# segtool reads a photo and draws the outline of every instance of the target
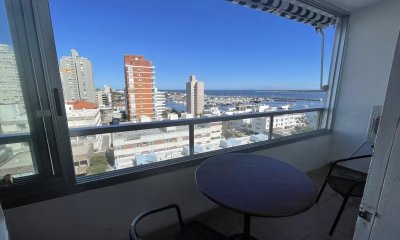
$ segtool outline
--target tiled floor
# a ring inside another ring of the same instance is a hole
[[[252,218],[252,222],[251,231],[252,235],[260,240],[266,239],[283,240],[293,239],[294,240],[300,239],[315,240],[337,239],[343,240],[352,239],[356,221],[360,199],[356,198],[349,200],[341,218],[333,235],[330,237],[328,233],[331,226],[342,202],[342,197],[327,187],[319,202],[306,212],[296,216],[292,217],[274,219],[268,218]],[[217,208],[198,217],[198,220],[229,236],[242,231],[243,221],[243,216],[222,208]],[[314,180],[319,190],[326,175],[328,169],[324,168],[308,174]]]
[[[266,218],[252,217],[251,234],[259,240],[325,240],[329,239],[338,240],[348,240],[352,239],[356,221],[360,199],[354,197],[349,201],[337,226],[333,236],[329,236],[328,233],[331,226],[342,202],[342,197],[327,186],[319,202],[306,212],[293,217],[281,218]],[[220,207],[198,216],[194,219],[203,223],[211,227],[228,236],[242,232],[243,222],[243,216]],[[327,173],[328,168],[326,167],[308,174],[313,180],[319,190]],[[165,239],[165,236],[170,234],[172,229],[168,228],[155,234],[151,234],[152,237],[145,239]]]

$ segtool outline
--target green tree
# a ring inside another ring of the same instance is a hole
[[[92,175],[101,173],[106,172],[107,168],[107,158],[104,154],[98,153],[99,154],[94,154],[90,160],[90,165],[87,170],[87,175]]]
[[[229,124],[229,123],[224,122],[222,125],[222,131],[221,135],[226,139],[242,137],[246,136],[246,134],[233,128]]]
[[[165,119],[169,118],[168,117],[169,112],[166,110],[165,109],[162,113],[162,117]]]
[[[126,122],[128,119],[128,114],[125,112],[124,111],[121,115],[121,121]]]
[[[179,118],[180,116],[181,118],[181,112],[177,111],[176,109],[172,109],[172,111],[170,112],[177,114]]]
[[[307,116],[304,114],[297,120],[297,124],[294,129],[298,133],[311,131],[316,129],[314,125],[315,125],[317,121],[317,116]]]

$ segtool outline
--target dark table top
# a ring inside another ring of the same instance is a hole
[[[311,180],[306,174],[292,166],[282,161],[269,157],[260,155],[243,153],[235,153],[233,154],[224,154],[212,157],[203,162],[196,170],[196,182],[199,189],[203,194],[213,201],[222,206],[237,212],[253,216],[270,217],[284,217],[298,214],[305,211],[310,208],[313,204],[317,194],[316,188]]]

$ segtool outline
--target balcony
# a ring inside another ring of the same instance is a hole
[[[11,129],[9,133],[0,135],[0,167],[8,169],[25,166],[10,187],[5,184],[1,184],[1,199],[10,239],[128,239],[128,229],[133,217],[143,211],[173,203],[179,204],[182,208],[185,221],[195,219],[227,235],[242,231],[242,216],[216,205],[198,191],[194,177],[197,166],[211,156],[233,152],[248,152],[274,157],[286,162],[307,173],[319,190],[333,160],[348,157],[361,148],[367,139],[373,106],[384,105],[371,165],[359,164],[345,166],[358,170],[365,167],[369,174],[363,200],[352,198],[346,207],[334,234],[330,238],[328,231],[342,200],[341,196],[328,187],[320,201],[307,211],[296,216],[281,218],[254,218],[251,232],[258,239],[358,239],[395,239],[400,234],[398,228],[398,177],[399,161],[394,161],[398,158],[399,80],[400,47],[398,36],[400,28],[400,3],[395,0],[375,1],[373,5],[361,0],[352,3],[336,0],[330,2],[346,10],[347,31],[335,40],[335,44],[346,43],[346,47],[335,53],[333,66],[340,70],[331,74],[328,90],[330,94],[324,107],[241,114],[236,115],[160,121],[68,129],[63,108],[57,108],[57,87],[54,83],[29,81],[28,89],[51,90],[48,97],[31,102],[50,106],[51,110],[30,112],[32,108],[25,108],[33,117],[28,120],[44,128],[37,128],[42,135],[33,135],[25,128]],[[150,239],[158,239],[172,232],[174,221],[172,217],[164,217],[159,223],[155,220],[143,230]],[[106,161],[103,171],[88,173],[86,154]],[[35,156],[24,156],[32,147],[45,160],[46,156],[58,164],[35,166]],[[291,121],[275,121],[284,115],[304,117],[307,122],[304,126],[291,127]],[[33,11],[25,11],[26,22],[30,22],[33,12],[41,16],[40,21],[46,21],[40,10],[45,4],[39,0]],[[41,63],[41,54],[30,54],[36,64]],[[54,72],[45,72],[53,79],[58,78],[58,69]],[[26,67],[27,76],[35,76],[41,71],[31,71]],[[43,46],[31,37],[29,46]],[[28,2],[13,10],[13,12],[30,7]],[[370,219],[357,216],[361,213],[371,213]],[[57,132],[46,131],[50,125]],[[57,136],[48,141],[44,136]],[[88,138],[94,147],[87,145]],[[38,170],[45,172],[39,176]],[[0,233],[4,233],[4,228],[0,228]],[[49,69],[54,68],[49,62]]]
[[[201,159],[208,156],[232,151],[261,149],[265,147],[292,141],[298,141],[309,136],[327,134],[327,130],[322,130],[320,124],[324,108],[310,108],[306,109],[272,111],[268,112],[240,114],[227,116],[195,118],[131,124],[87,127],[83,128],[70,128],[71,143],[73,139],[75,145],[86,146],[88,142],[75,143],[75,139],[89,137],[100,141],[105,136],[111,136],[112,141],[105,145],[107,149],[101,149],[98,153],[104,156],[110,164],[107,175],[120,175],[130,171],[134,172],[138,170],[130,167],[140,167],[136,161],[152,154],[157,157],[153,163],[146,166],[146,168],[157,168],[167,160],[169,165],[175,162],[190,162],[194,159]],[[87,182],[91,177],[78,177],[77,181]],[[113,152],[112,157],[103,155],[108,152]],[[125,168],[129,168],[122,171],[117,171]]]
[[[275,239],[279,240],[288,239],[312,239],[325,240],[329,239],[346,240],[352,239],[358,214],[359,199],[353,199],[349,202],[347,207],[334,235],[330,237],[328,233],[332,223],[332,219],[326,216],[335,216],[336,212],[340,205],[342,200],[333,190],[329,189],[325,194],[318,205],[306,212],[296,216],[292,217],[272,219],[266,218],[252,218],[252,235],[258,239]],[[215,207],[208,211],[200,214],[190,220],[206,223],[225,235],[229,236],[242,231],[243,225],[243,216],[228,210],[221,207]],[[324,167],[310,172],[308,174],[316,184],[320,188],[328,171],[328,167]],[[172,227],[167,227],[151,233],[148,236],[149,239],[160,239],[164,236],[170,236],[176,229]]]

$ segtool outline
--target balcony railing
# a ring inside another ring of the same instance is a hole
[[[157,128],[161,128],[179,126],[187,125],[193,128],[195,124],[209,123],[214,122],[224,121],[239,120],[243,119],[252,118],[269,117],[271,122],[273,122],[274,117],[283,115],[299,113],[303,113],[314,112],[322,113],[324,110],[324,108],[306,108],[308,109],[288,110],[281,110],[266,112],[248,113],[244,113],[226,116],[220,116],[206,117],[186,119],[168,120],[149,122],[142,123],[138,123],[115,125],[108,125],[98,126],[79,128],[73,128],[69,130],[70,136],[72,137],[89,135],[111,133],[120,132],[141,130]],[[273,130],[272,125],[270,125],[269,131],[272,132]],[[193,136],[194,132],[192,131]]]
[[[78,182],[85,182],[95,179],[103,178],[140,171],[143,169],[156,168],[181,162],[185,162],[207,156],[238,150],[265,147],[270,144],[284,144],[289,139],[299,139],[304,135],[312,135],[320,130],[321,118],[324,108],[310,108],[298,110],[283,110],[255,113],[248,113],[226,116],[218,116],[137,123],[130,123],[117,125],[95,126],[69,129],[75,172]],[[28,133],[0,134],[0,146],[3,146],[4,158],[7,149],[13,149],[14,154],[18,154],[17,143],[25,143],[29,145],[32,136]]]
[[[224,152],[256,146],[266,145],[270,143],[298,136],[306,132],[314,132],[320,129],[320,121],[324,108],[309,108],[297,110],[282,110],[267,112],[238,114],[227,116],[218,116],[184,119],[157,121],[141,123],[131,123],[116,125],[97,126],[80,128],[73,128],[69,129],[73,151],[75,147],[93,144],[95,152],[88,155],[95,155],[99,158],[103,158],[108,167],[103,166],[104,172],[108,172],[107,177],[112,172],[128,173],[130,169],[141,169],[143,165],[156,167],[162,161],[162,165],[171,164],[183,161],[188,161],[198,156],[218,154]],[[76,168],[76,175],[95,175],[103,172],[93,172],[89,169],[86,171]],[[73,160],[76,162],[82,160],[86,159]]]

